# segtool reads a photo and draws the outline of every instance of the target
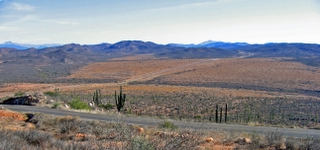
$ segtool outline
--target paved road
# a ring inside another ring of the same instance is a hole
[[[171,121],[180,128],[192,129],[213,130],[243,131],[262,133],[272,132],[273,131],[281,133],[285,136],[300,137],[320,137],[320,130],[300,129],[280,128],[272,127],[250,126],[239,125],[229,124],[204,123],[193,122],[175,121]],[[87,119],[106,121],[112,122],[123,121],[132,124],[142,125],[149,126],[156,126],[165,120],[159,119],[147,118],[133,117],[129,117],[121,115],[120,116],[114,115],[93,114],[89,113],[70,111],[54,109],[40,107],[32,106],[10,105],[0,105],[0,107],[4,107],[13,110],[23,112],[32,112],[30,113],[38,112],[46,114],[61,116],[71,115],[72,116],[79,116],[80,118]]]

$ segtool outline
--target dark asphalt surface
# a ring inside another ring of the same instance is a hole
[[[95,114],[89,113],[63,110],[46,108],[33,106],[11,105],[0,105],[0,107],[4,107],[11,110],[22,112],[26,112],[33,113],[38,112],[46,114],[54,115],[59,116],[67,116],[65,115],[78,116],[84,119],[98,120],[112,122],[119,122],[117,121],[125,122],[130,124],[134,124],[146,126],[157,126],[165,120],[161,119],[145,118],[135,117],[131,117],[120,115]],[[189,122],[170,120],[172,122],[180,128],[183,129],[191,129],[214,130],[238,131],[252,132],[261,133],[273,132],[277,132],[281,133],[285,136],[298,137],[320,137],[320,130],[302,129],[281,128],[273,127],[251,126],[228,124],[204,123],[194,122]]]

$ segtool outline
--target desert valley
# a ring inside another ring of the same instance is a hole
[[[152,126],[131,125],[125,122],[104,123],[106,122],[81,120],[75,116],[60,117],[48,116],[44,114],[32,113],[33,117],[28,116],[31,112],[1,116],[5,121],[1,121],[1,135],[10,137],[22,135],[31,139],[26,141],[20,140],[29,144],[26,148],[57,149],[68,146],[72,149],[137,149],[149,147],[153,149],[183,149],[187,147],[197,149],[304,149],[308,148],[315,149],[319,148],[319,137],[307,137],[295,138],[273,132],[262,134],[220,130],[216,129],[209,132],[199,130],[175,128],[173,121],[230,124],[252,126],[258,126],[299,129],[319,130],[320,86],[320,45],[314,44],[292,43],[248,44],[240,43],[218,43],[212,42],[205,45],[192,45],[174,44],[162,45],[150,42],[136,41],[122,41],[114,44],[105,43],[94,45],[88,45],[70,44],[37,49],[31,48],[20,50],[13,48],[0,48],[0,102],[4,102],[10,98],[15,98],[29,95],[39,100],[33,107],[44,107],[49,109],[83,111],[92,113],[166,120],[163,124]],[[119,113],[116,108],[115,91],[119,94],[120,85],[126,99],[125,104]],[[87,106],[81,107],[72,107],[75,100]],[[45,142],[53,137],[57,142]],[[0,114],[5,114],[5,104]],[[91,142],[92,146],[86,146]]]

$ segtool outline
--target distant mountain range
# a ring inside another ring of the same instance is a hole
[[[296,43],[277,43],[255,44],[251,44],[244,42],[229,42],[215,41],[210,40],[197,44],[186,44],[172,43],[164,45],[160,45],[152,42],[132,41],[121,41],[114,44],[105,43],[88,45],[83,45],[71,43],[72,44],[65,44],[68,45],[76,45],[81,46],[92,49],[99,50],[105,49],[106,47],[109,49],[115,49],[127,47],[131,45],[131,46],[136,45],[135,47],[140,49],[134,49],[137,50],[141,52],[144,48],[144,50],[153,48],[156,46],[154,45],[161,46],[175,47],[184,48],[215,48],[229,50],[250,49],[254,49],[264,47],[276,46],[283,45],[281,46],[288,45],[301,45],[299,46],[306,45],[318,45],[318,44]],[[63,46],[63,44],[24,44],[16,43],[9,41],[6,42],[1,44],[0,43],[0,48],[10,48],[20,50],[26,50],[32,48],[39,49],[43,49],[52,47],[56,47]],[[133,50],[132,47],[131,50]]]
[[[174,44],[169,44],[167,45],[174,46],[189,48],[202,47],[211,48],[215,48],[228,49],[232,49],[241,47],[245,46],[250,45],[250,44],[243,42],[238,42],[234,43],[228,42],[217,41],[213,41],[209,40],[210,41],[206,41],[199,44],[178,44],[172,43]]]
[[[90,45],[82,45],[73,43],[62,45],[25,45],[9,42],[0,45],[0,82],[55,82],[56,78],[69,75],[74,70],[91,62],[108,61],[113,58],[119,57],[130,56],[141,54],[150,54],[159,59],[180,59],[217,58],[227,58],[240,57],[259,58],[274,57],[291,58],[285,61],[297,61],[312,66],[320,66],[320,44],[290,43],[277,43],[259,44],[237,43],[219,42],[209,41],[198,44],[172,44],[162,45],[151,42],[135,41],[121,41],[113,44],[105,43]]]
[[[1,59],[6,59],[14,57],[22,57],[25,59],[18,59],[21,61],[28,58],[38,57],[32,61],[37,61],[41,58],[56,64],[55,57],[61,61],[65,58],[69,62],[78,58],[82,60],[98,61],[102,61],[109,58],[141,54],[152,54],[157,57],[168,58],[219,58],[243,56],[258,57],[290,57],[295,58],[300,57],[320,57],[320,44],[290,43],[278,43],[256,44],[241,43],[241,42],[236,43],[222,42],[208,41],[198,44],[172,44],[162,45],[151,42],[135,41],[121,41],[113,44],[105,43],[90,45],[82,45],[73,43],[62,45],[52,44],[36,45],[20,44],[11,42],[7,42],[3,44],[0,44],[1,56],[7,56]]]
[[[0,48],[13,48],[19,50],[25,50],[31,48],[35,48],[39,49],[43,48],[57,46],[62,44],[41,44],[37,45],[33,44],[24,44],[16,43],[9,41],[8,41],[2,44],[0,44]]]

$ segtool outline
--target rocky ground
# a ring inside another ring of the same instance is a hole
[[[178,129],[173,123],[166,121],[158,126],[145,126],[131,125],[121,121],[108,123],[107,122],[83,120],[81,118],[72,116],[57,117],[36,113],[21,113],[1,108],[0,111],[0,147],[6,149],[191,149],[204,150],[208,149],[213,150],[250,149],[320,149],[320,139],[311,138],[303,139],[298,139],[289,137],[285,137],[275,132],[262,135],[257,133],[236,132],[217,130],[208,131],[185,129]]]

